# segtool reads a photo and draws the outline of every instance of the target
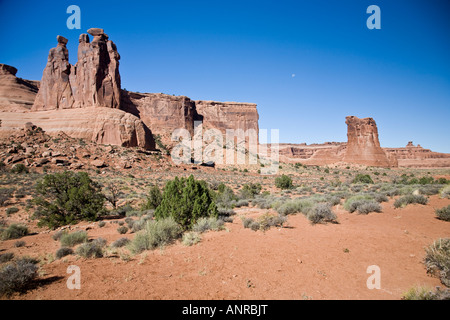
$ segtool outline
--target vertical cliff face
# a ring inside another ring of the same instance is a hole
[[[394,166],[393,159],[389,160],[385,152],[380,146],[377,127],[373,118],[366,118],[360,119],[354,116],[348,116],[346,119],[346,123],[348,127],[347,134],[348,139],[346,152],[343,161],[370,166],[389,167]]]
[[[259,126],[258,125],[259,116],[257,110],[257,105],[252,103],[228,102],[204,101],[195,101],[196,109],[205,129],[213,128],[218,129],[225,134],[227,129],[241,129],[246,133],[252,134],[256,132],[256,139],[258,139]]]
[[[137,93],[124,91],[122,94],[122,109],[137,116],[150,128],[154,134],[160,135],[166,143],[170,143],[170,137],[173,131],[180,128],[188,130],[193,135],[194,121],[196,115],[195,104],[192,100],[184,96],[175,96],[159,93]]]

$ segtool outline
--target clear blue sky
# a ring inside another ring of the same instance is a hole
[[[381,145],[385,147],[403,147],[411,140],[435,151],[450,153],[450,0],[408,1],[404,0],[276,1],[130,1],[0,1],[0,62],[12,65],[19,69],[18,77],[41,80],[49,49],[56,46],[56,37],[59,33],[69,39],[70,62],[75,65],[79,35],[91,27],[102,27],[116,44],[121,55],[120,66],[123,87],[131,91],[156,92],[188,96],[193,99],[251,102],[257,103],[260,117],[259,126],[265,129],[280,129],[280,142],[308,143],[346,140],[345,116],[373,117],[378,125]],[[73,3],[81,8],[81,30],[68,30],[66,8]],[[368,30],[366,8],[373,3],[381,8],[381,30]]]

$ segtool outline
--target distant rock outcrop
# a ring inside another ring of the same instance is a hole
[[[39,89],[39,82],[37,81],[26,80],[16,77],[17,69],[14,67],[4,64],[0,64],[0,111],[19,112],[25,112],[30,110],[35,100],[36,95]]]
[[[346,123],[348,127],[347,134],[348,139],[346,152],[343,161],[346,162],[360,164],[368,166],[389,167],[393,165],[391,160],[390,162],[379,142],[377,125],[373,118],[365,118],[361,119],[354,116],[348,116],[346,119]]]

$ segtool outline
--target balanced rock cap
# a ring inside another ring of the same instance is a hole
[[[91,28],[86,32],[93,36],[99,36],[104,35],[104,29],[98,28]]]
[[[64,44],[64,45],[68,43],[68,39],[65,38],[65,37],[58,35],[57,38],[58,43]]]
[[[7,74],[17,75],[16,74],[18,70],[15,67],[4,64],[0,64],[0,75]]]

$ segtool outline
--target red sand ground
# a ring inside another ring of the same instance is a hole
[[[188,248],[179,242],[162,250],[149,251],[133,257],[130,261],[124,261],[117,255],[96,259],[84,259],[71,256],[45,264],[41,268],[42,285],[21,295],[15,295],[12,299],[290,299],[400,299],[409,288],[416,285],[425,285],[431,288],[441,285],[439,279],[427,275],[423,262],[425,248],[439,238],[450,237],[450,223],[435,218],[434,210],[450,204],[450,200],[432,196],[428,205],[410,205],[402,209],[394,209],[392,200],[388,203],[383,203],[383,213],[372,213],[368,215],[349,214],[340,205],[334,208],[340,224],[313,225],[301,214],[288,216],[289,228],[272,228],[266,232],[244,229],[239,215],[250,215],[263,213],[268,211],[255,208],[239,208],[233,222],[226,224],[227,230],[217,232],[211,231],[203,234],[201,242]],[[27,247],[14,248],[15,239],[0,243],[0,249],[14,252],[16,256],[28,255],[42,258],[50,253],[54,255],[60,243],[51,239],[52,232],[23,237]],[[88,232],[90,238],[104,237],[109,243],[123,236],[116,231],[117,225],[108,223],[103,229],[95,225]],[[66,272],[68,265],[78,265],[81,270],[81,290],[69,290],[65,284],[69,276]],[[371,265],[378,265],[381,271],[381,289],[367,289],[366,282],[370,275],[366,269]],[[134,234],[126,234],[131,239]],[[85,227],[86,223],[77,226]]]

